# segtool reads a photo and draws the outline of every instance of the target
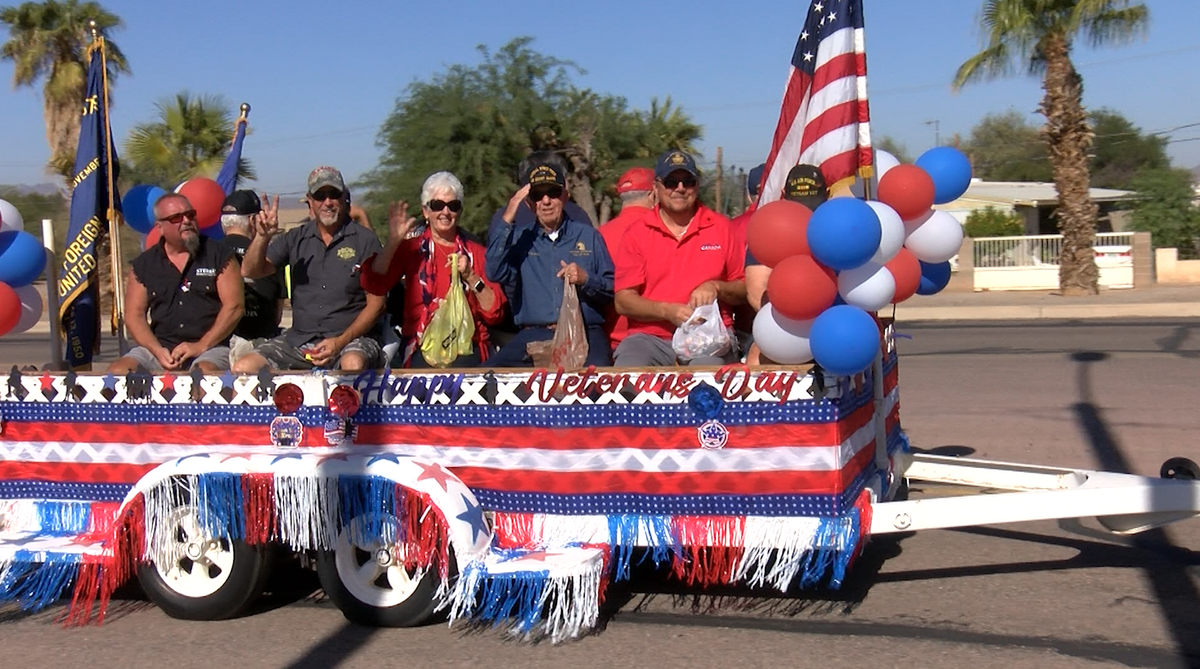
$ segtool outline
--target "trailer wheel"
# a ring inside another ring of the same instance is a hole
[[[269,573],[270,555],[267,546],[251,546],[239,540],[212,537],[204,530],[196,507],[188,505],[175,508],[165,519],[163,527],[169,538],[165,545],[159,548],[151,563],[141,563],[138,567],[139,582],[151,601],[173,618],[193,620],[219,620],[233,617],[243,612],[262,594]]]
[[[318,553],[317,570],[321,585],[326,594],[352,623],[380,627],[414,627],[429,621],[437,606],[436,594],[440,580],[436,568],[421,570],[407,570],[403,563],[402,547],[392,542],[364,536],[364,532],[354,531],[365,525],[366,517],[354,518],[349,527],[340,528],[333,550]],[[383,513],[379,519],[383,527],[396,527],[398,523],[394,515]]]
[[[1187,458],[1181,457],[1173,457],[1164,462],[1160,470],[1160,477],[1167,479],[1196,480],[1200,479],[1200,467],[1193,461]]]

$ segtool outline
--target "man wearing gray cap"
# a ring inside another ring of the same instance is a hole
[[[320,368],[353,371],[381,368],[385,364],[378,337],[381,333],[380,321],[386,298],[369,294],[360,285],[360,266],[366,259],[383,250],[374,231],[350,221],[350,194],[339,170],[321,165],[308,176],[306,197],[311,219],[272,240],[278,232],[278,198],[258,215],[257,234],[246,251],[242,275],[251,278],[267,277],[286,264],[291,267],[293,325],[280,336],[259,345],[235,364],[234,372],[252,374],[266,365],[275,370],[288,370]]]

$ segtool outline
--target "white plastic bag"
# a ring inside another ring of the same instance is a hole
[[[684,362],[703,357],[722,357],[731,351],[733,339],[729,330],[724,324],[718,304],[715,300],[710,304],[696,308],[689,319],[676,328],[672,341],[673,349],[680,360]]]

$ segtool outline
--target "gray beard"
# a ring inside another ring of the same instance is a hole
[[[194,256],[198,250],[200,239],[198,235],[187,235],[182,238],[184,246],[190,255]]]

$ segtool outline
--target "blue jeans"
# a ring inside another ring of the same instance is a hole
[[[494,355],[487,360],[485,366],[494,368],[509,367],[530,367],[534,364],[525,347],[528,343],[553,339],[554,329],[544,326],[533,326],[522,329]],[[605,367],[611,365],[609,339],[601,325],[589,325],[586,327],[589,350],[585,366]]]

